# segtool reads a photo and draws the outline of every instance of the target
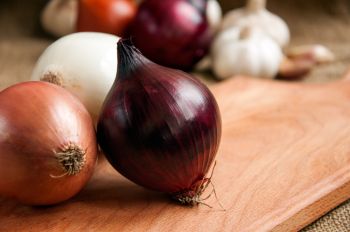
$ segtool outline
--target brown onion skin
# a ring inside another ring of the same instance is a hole
[[[117,78],[105,102],[99,121],[97,129],[97,137],[100,145],[110,163],[123,175],[132,181],[147,188],[175,196],[182,193],[190,197],[197,194],[199,188],[215,158],[221,135],[221,120],[219,110],[214,97],[205,85],[193,77],[181,71],[160,66],[148,60],[135,52],[130,51],[131,47],[123,45],[121,40],[118,44],[118,71]]]
[[[0,92],[0,195],[15,199],[22,203],[29,205],[49,205],[59,203],[70,198],[79,192],[86,184],[93,172],[97,156],[97,147],[93,122],[88,112],[79,100],[62,88],[46,82],[25,82],[10,87]],[[71,175],[63,175],[65,171],[57,159],[55,152],[60,151],[69,144],[75,144],[85,150],[85,164],[77,174]]]

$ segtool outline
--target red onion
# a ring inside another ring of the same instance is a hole
[[[93,123],[89,114],[80,101],[64,89],[55,85],[44,82],[25,82],[10,87],[0,93],[0,195],[18,200],[23,203],[31,205],[42,205],[55,204],[71,198],[83,188],[93,173],[97,155],[97,145]]]
[[[206,86],[192,76],[181,71],[160,66],[143,57],[139,51],[127,41],[121,40],[118,44],[118,71],[116,80],[105,101],[99,120],[97,130],[97,137],[100,145],[110,163],[123,175],[135,183],[150,189],[170,194],[173,198],[184,204],[195,205],[200,201],[200,196],[209,180],[206,175],[215,158],[221,135],[221,119],[217,104],[213,96]]]
[[[138,12],[130,28],[129,32],[133,39],[135,46],[148,58],[157,63],[162,65],[185,70],[191,69],[199,60],[205,56],[208,51],[210,43],[212,39],[213,33],[208,24],[206,12],[207,4],[207,0],[146,0],[141,3]]]

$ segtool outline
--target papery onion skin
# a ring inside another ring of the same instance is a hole
[[[181,71],[160,66],[146,59],[126,42],[120,41],[118,45],[118,72],[116,80],[106,99],[99,121],[97,129],[97,137],[100,145],[110,163],[123,175],[135,183],[150,189],[170,194],[175,198],[185,204],[196,204],[204,182],[209,181],[205,177],[215,158],[221,135],[221,120],[219,110],[214,97],[205,85],[188,74]],[[188,197],[188,201],[183,200]]]
[[[0,92],[0,195],[15,199],[22,203],[30,205],[49,205],[59,203],[72,197],[82,189],[92,175],[96,161],[97,153],[96,137],[92,120],[88,112],[79,100],[62,88],[46,82],[25,82],[10,87]],[[60,163],[59,158],[70,158],[76,162],[73,168],[69,174],[67,167]]]
[[[197,62],[207,54],[214,32],[211,28],[207,20],[207,0],[192,1],[186,0],[144,0],[141,4],[134,20],[131,24],[128,33],[132,38],[134,44],[145,56],[154,62],[164,66],[186,70],[192,69]]]

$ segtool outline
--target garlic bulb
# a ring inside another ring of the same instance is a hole
[[[62,86],[78,97],[86,107],[94,119],[97,119],[102,105],[106,96],[114,81],[117,70],[117,53],[116,46],[119,38],[113,35],[93,32],[82,32],[73,34],[63,37],[55,42],[45,50],[37,62],[32,74],[31,80],[36,80],[47,81]]]
[[[42,13],[41,18],[41,22],[44,29],[48,32],[55,36],[60,37],[74,32],[75,30],[76,23],[78,12],[78,0],[50,0],[45,7]]]
[[[212,63],[214,72],[219,79],[225,79],[235,75],[246,75],[264,78],[273,78],[277,73],[283,57],[281,49],[277,43],[269,37],[260,31],[251,27],[239,28],[235,26],[220,33],[214,41],[211,49]]]
[[[219,27],[222,19],[222,10],[220,5],[218,1],[216,0],[208,0],[207,11],[207,19],[209,24],[212,29],[216,31]]]
[[[230,12],[226,14],[222,22],[221,29],[222,31],[230,27],[235,26],[241,27],[250,26],[255,26],[259,28],[267,34],[272,38],[282,47],[286,46],[289,42],[290,38],[290,34],[289,29],[286,23],[278,16],[270,12],[266,8],[266,0],[247,0],[247,5],[243,8],[237,9]]]

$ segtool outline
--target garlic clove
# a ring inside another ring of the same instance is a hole
[[[220,52],[223,45],[229,43],[230,43],[233,41],[238,40],[238,39],[240,35],[240,28],[236,27],[234,27],[227,30],[223,31],[222,31],[218,34],[212,43],[211,48],[211,53],[215,55],[219,52]]]
[[[262,46],[258,46],[257,50],[260,54],[264,54],[264,59],[260,59],[260,77],[264,78],[271,79],[275,78],[279,70],[280,65],[283,59],[283,55],[282,51],[275,42],[268,37],[262,37],[262,39],[261,43],[266,45]]]
[[[47,4],[42,12],[41,19],[41,23],[44,29],[51,34],[55,36],[60,37],[74,32],[75,30],[76,23],[78,12],[78,0],[51,0]]]
[[[240,58],[240,54],[241,54],[234,45],[235,44],[227,44],[226,47],[227,51],[231,51],[226,53],[220,52],[213,56],[213,70],[217,78],[220,80],[228,79],[230,77],[234,75],[241,74],[241,67],[243,67],[239,65],[235,66],[232,66],[232,64],[238,64],[241,62]]]
[[[309,45],[304,45],[292,47],[288,49],[287,49],[286,53],[288,57],[298,59],[296,58],[308,59],[318,64],[327,63],[331,62],[335,60],[335,56],[334,53],[324,46],[319,44],[313,44]]]
[[[282,62],[279,68],[278,78],[280,79],[289,80],[294,80],[303,78],[306,75],[310,72],[315,65],[316,63],[313,61],[309,59],[293,58],[284,57]]]

